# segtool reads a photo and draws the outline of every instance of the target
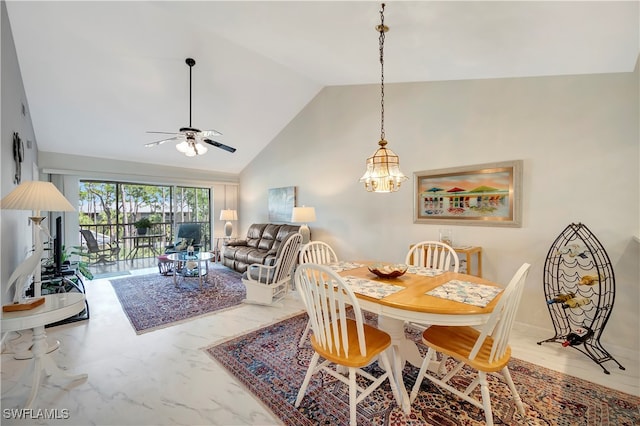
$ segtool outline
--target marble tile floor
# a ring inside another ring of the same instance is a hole
[[[121,307],[108,280],[98,279],[87,284],[87,295],[91,309],[91,320],[46,329],[49,340],[58,339],[63,345],[51,354],[58,365],[72,373],[88,373],[88,379],[74,384],[49,378],[44,381],[33,407],[32,417],[37,417],[39,408],[58,415],[58,419],[12,419],[10,409],[20,408],[28,393],[28,386],[19,386],[1,399],[3,425],[206,425],[275,425],[281,423],[238,382],[201,350],[215,343],[283,319],[303,310],[295,293],[290,294],[280,308],[246,305],[141,335],[136,335]],[[516,324],[512,338],[513,356],[635,395],[640,395],[638,354],[628,354],[627,358],[613,354],[627,369],[623,372],[611,361],[605,364],[612,374],[605,375],[600,367],[575,350],[569,350],[556,344],[537,345],[536,341],[549,337],[549,333]],[[23,335],[11,334],[4,341],[1,377],[3,390],[15,383],[29,361],[14,361],[11,352],[29,347],[30,333],[26,331]],[[140,274],[157,271],[150,269],[131,272]]]

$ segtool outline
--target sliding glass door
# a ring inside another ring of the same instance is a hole
[[[90,229],[100,244],[117,242],[121,249],[119,255],[120,260],[136,257],[150,257],[159,254],[165,245],[175,240],[174,234],[178,224],[185,223],[199,223],[202,227],[202,249],[206,250],[210,248],[210,230],[211,190],[207,188],[142,184],[119,182],[91,181],[80,181],[79,192],[80,207],[79,216],[80,229]],[[142,218],[148,218],[152,224],[148,232],[149,237],[145,237],[144,246],[140,246],[140,239],[137,235],[134,223]]]

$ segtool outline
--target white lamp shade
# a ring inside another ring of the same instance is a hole
[[[36,211],[38,216],[40,211],[74,211],[75,209],[58,189],[51,182],[37,181],[25,181],[17,187],[0,201],[0,208],[4,209],[21,210],[31,210]]]
[[[237,212],[238,211],[229,209],[230,210],[221,210],[220,216],[220,220],[228,220],[226,221],[234,220],[238,220],[237,216]]]
[[[296,223],[309,223],[316,221],[315,207],[307,207],[303,206],[301,207],[293,207],[291,222]]]

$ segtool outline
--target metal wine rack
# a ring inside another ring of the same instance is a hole
[[[621,370],[626,369],[606,351],[600,342],[600,337],[612,312],[615,296],[615,278],[611,262],[604,248],[595,236],[585,225],[572,223],[558,236],[550,248],[545,262],[543,279],[545,297],[548,301],[560,294],[574,293],[576,298],[583,297],[589,299],[589,303],[572,308],[564,308],[562,303],[547,304],[555,331],[555,336],[536,343],[540,344],[548,342],[562,343],[571,331],[584,326],[594,332],[582,342],[571,347],[585,354],[601,367],[607,375],[611,373],[602,365],[605,361],[613,360]]]

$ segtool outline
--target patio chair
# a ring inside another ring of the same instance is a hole
[[[108,265],[115,264],[115,258],[121,249],[116,241],[107,243],[100,245],[97,241],[92,231],[85,229],[79,231],[86,242],[87,248],[87,254],[89,258],[89,262],[92,264],[103,264]]]
[[[201,224],[197,223],[182,223],[177,226],[176,238],[173,243],[165,246],[165,254],[175,253],[187,250],[188,246],[193,246],[195,251],[199,251],[201,247]]]

